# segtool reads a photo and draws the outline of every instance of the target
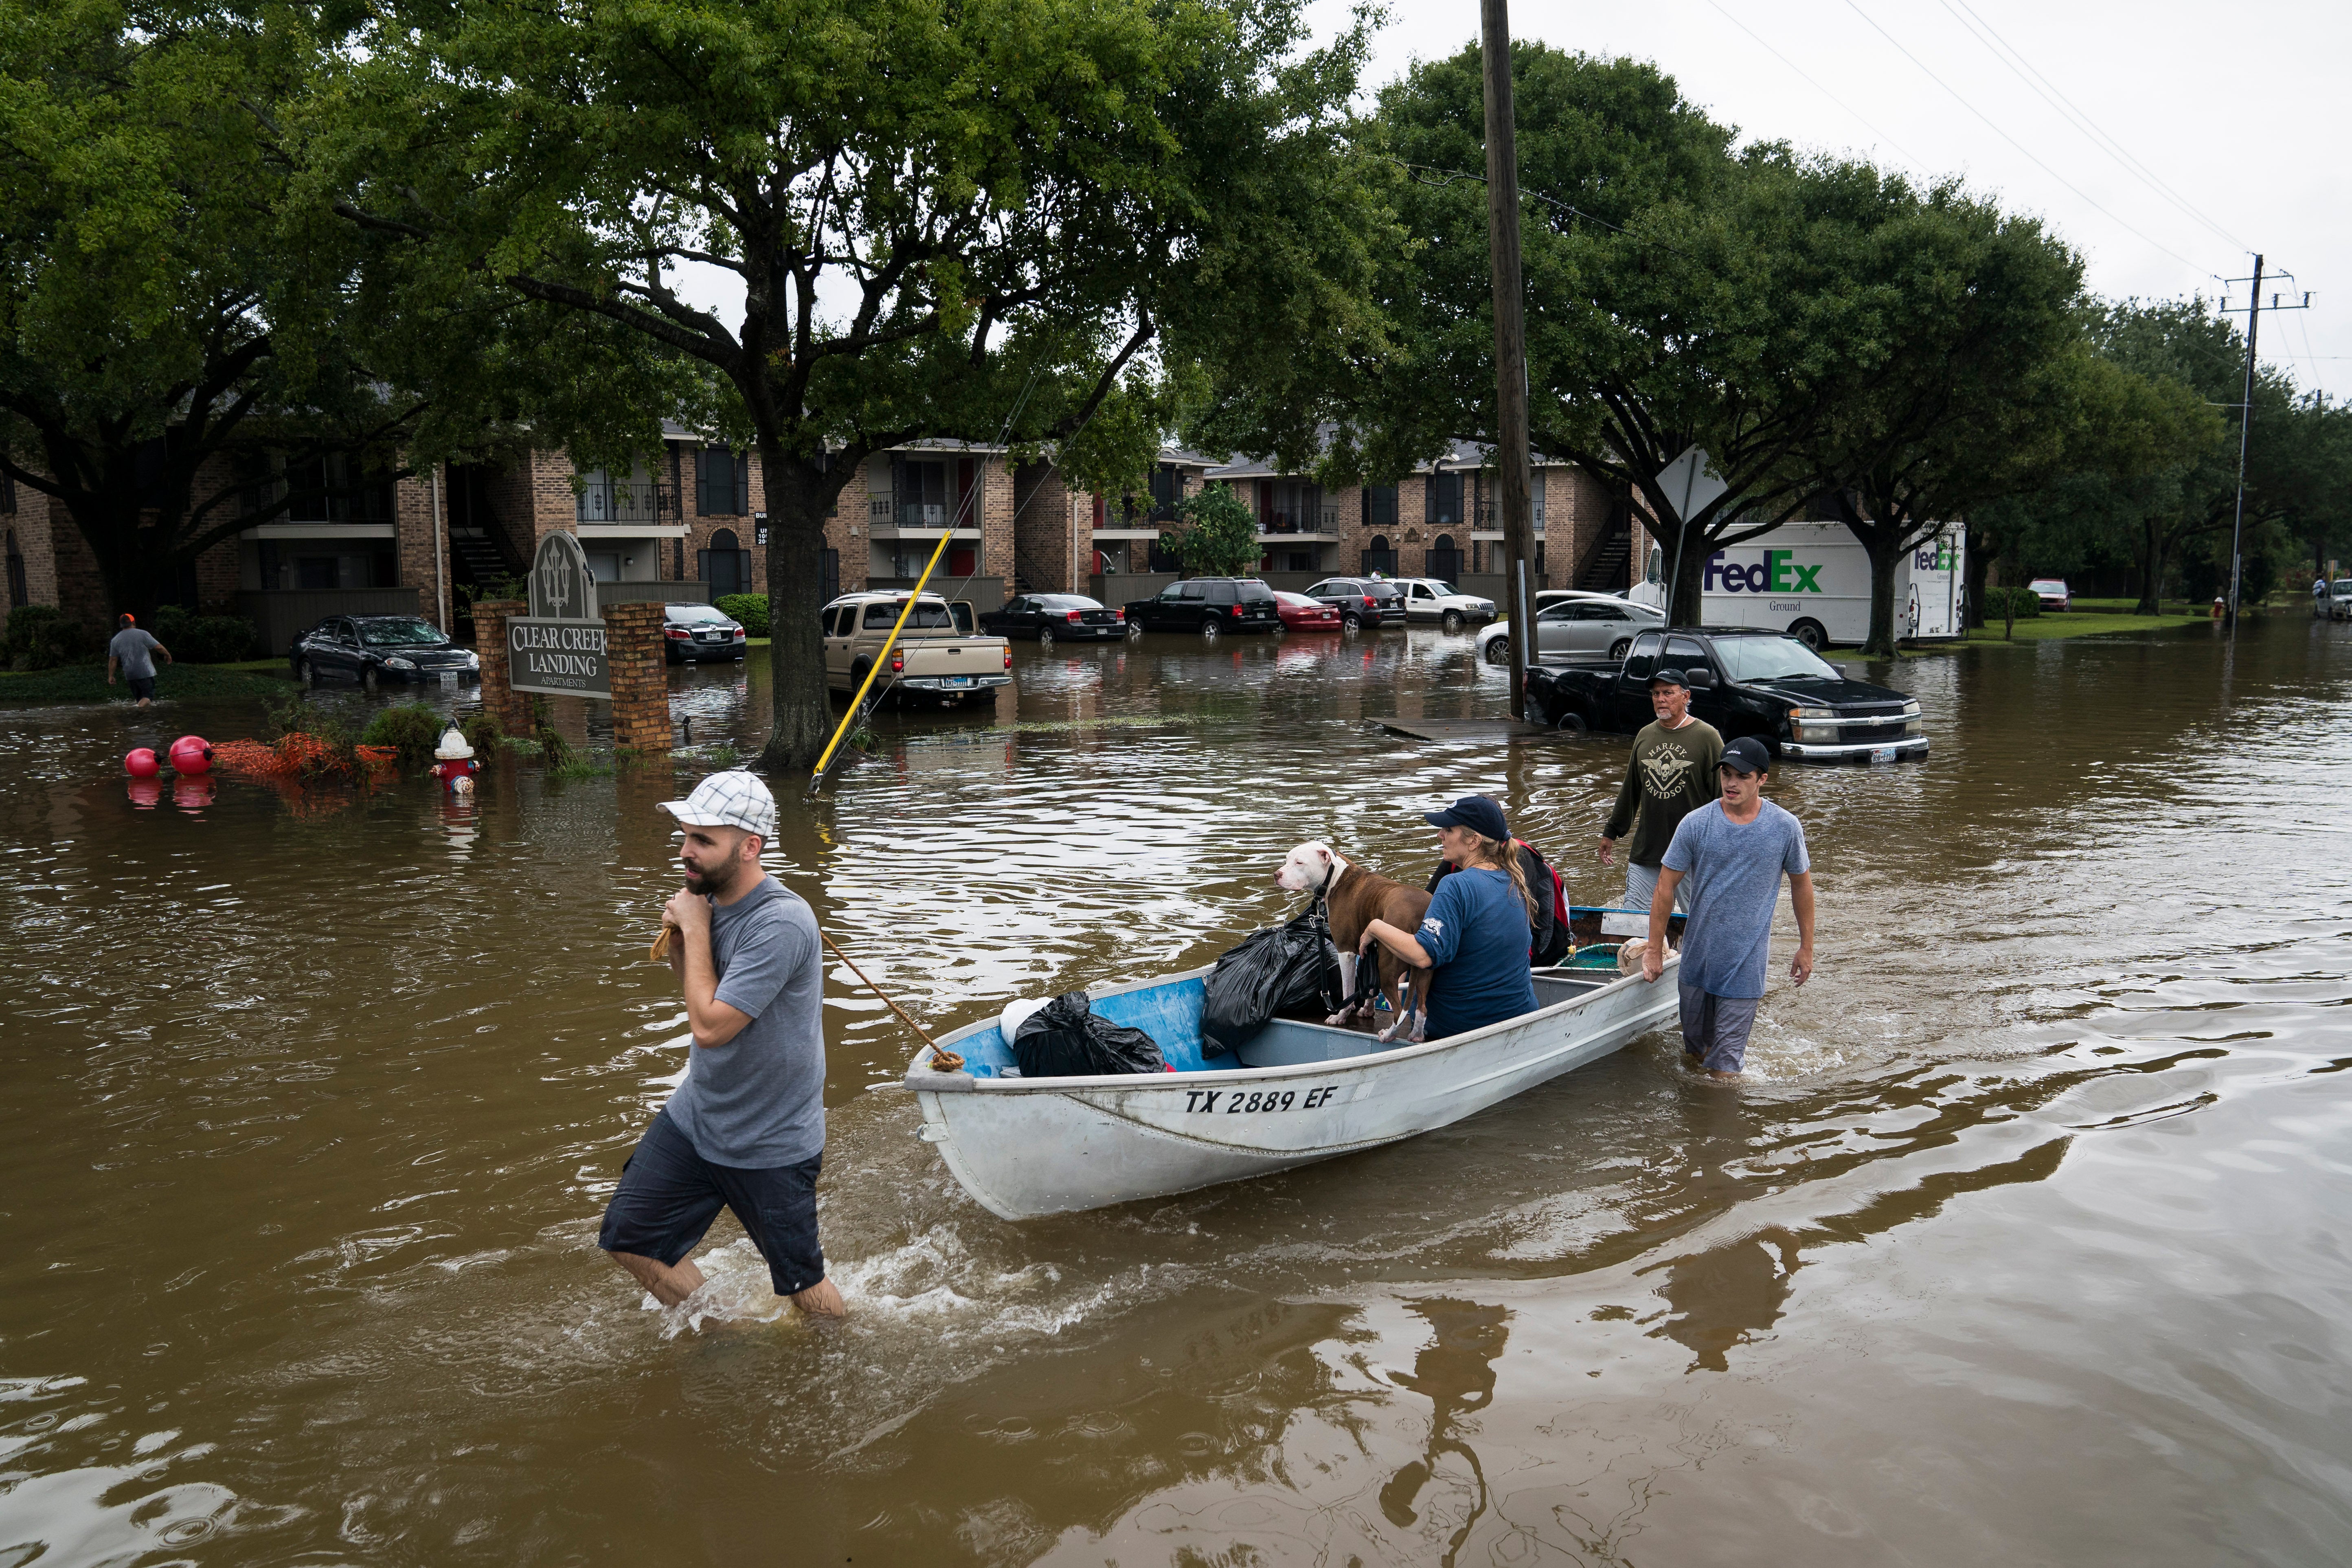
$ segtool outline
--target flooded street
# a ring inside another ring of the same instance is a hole
[[[296,795],[231,778],[137,796],[118,759],[132,743],[257,733],[248,708],[48,708],[0,713],[0,1567],[150,1563],[2322,1563],[2352,1557],[2352,629],[2284,616],[2250,624],[2231,658],[2209,633],[1984,647],[1857,671],[1917,695],[1936,749],[1923,766],[1780,772],[1768,793],[1806,824],[1821,903],[1817,975],[1790,989],[1786,900],[1747,1083],[1730,1090],[1685,1077],[1664,1034],[1428,1137],[1270,1179],[1017,1226],[992,1217],[954,1184],[893,1081],[917,1042],[836,963],[829,980],[824,1249],[855,1316],[830,1335],[776,1315],[764,1268],[729,1215],[714,1230],[708,1310],[654,1310],[593,1245],[621,1162],[685,1065],[683,1005],[645,949],[675,873],[660,802],[763,731],[764,669],[711,665],[672,677],[703,760],[572,779],[500,761],[469,805],[413,779],[362,795]],[[1503,748],[1403,740],[1369,720],[1498,714],[1504,683],[1463,637],[1415,632],[1015,651],[1017,687],[993,717],[899,717],[814,808],[792,798],[769,866],[927,1028],[972,1022],[1013,999],[1202,963],[1290,909],[1272,873],[1309,837],[1416,883],[1434,858],[1421,812],[1471,789],[1494,792],[1586,902],[1622,888],[1591,858],[1627,754],[1608,736]]]

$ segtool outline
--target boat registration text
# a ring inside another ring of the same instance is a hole
[[[1339,1086],[1331,1084],[1303,1091],[1187,1090],[1187,1112],[1195,1113],[1246,1114],[1317,1109],[1332,1099]]]

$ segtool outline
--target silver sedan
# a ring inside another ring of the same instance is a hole
[[[1538,628],[1534,657],[1580,656],[1621,658],[1635,632],[1661,625],[1664,617],[1656,609],[1609,595],[1571,590],[1545,592],[1533,616]],[[1507,664],[1510,661],[1509,622],[1501,622],[1482,630],[1477,639],[1480,657],[1491,664]]]

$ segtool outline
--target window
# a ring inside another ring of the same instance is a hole
[[[1459,526],[1463,521],[1462,501],[1462,475],[1458,472],[1434,472],[1427,477],[1424,522],[1431,527]]]
[[[1842,680],[1837,669],[1791,637],[1765,637],[1727,638],[1716,645],[1727,675],[1732,680],[1748,681],[1787,679]]]
[[[1172,464],[1160,464],[1150,476],[1149,488],[1152,504],[1150,515],[1150,521],[1169,521],[1175,517],[1182,498],[1182,478],[1180,470]]]
[[[1207,597],[1207,584],[1201,580],[1192,578],[1175,585],[1177,599],[1189,602],[1204,602]]]
[[[909,629],[947,629],[953,624],[947,607],[940,604],[919,603],[906,623]],[[904,602],[877,602],[866,605],[863,623],[866,629],[887,629],[895,624]]]
[[[1664,647],[1664,661],[1666,666],[1683,668],[1686,673],[1696,669],[1711,669],[1711,664],[1703,647],[1693,639],[1678,637],[1669,638]]]
[[[1383,531],[1392,531],[1397,525],[1398,488],[1393,485],[1366,486],[1363,490],[1363,521],[1366,528]],[[1374,540],[1374,550],[1386,550],[1385,541]]]
[[[748,453],[735,453],[723,444],[711,444],[697,453],[697,514],[731,516],[746,514],[749,492]]]
[[[16,490],[13,479],[5,474],[0,474],[0,514],[13,515],[17,510]],[[13,534],[11,546],[13,551]]]
[[[950,525],[948,487],[948,464],[943,460],[894,458],[892,465],[893,521],[903,527],[940,528]]]
[[[1229,581],[1219,581],[1208,584],[1207,600],[1210,604],[1229,605],[1235,602],[1234,584]]]
[[[29,604],[26,560],[20,551],[15,531],[11,528],[5,534],[5,566],[8,600],[6,607],[11,610]]]
[[[1662,639],[1661,633],[1644,633],[1636,637],[1623,667],[1623,675],[1637,679],[1646,679],[1654,667]]]

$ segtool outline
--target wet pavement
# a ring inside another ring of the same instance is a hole
[[[1937,749],[1922,766],[1784,772],[1769,793],[1807,824],[1822,907],[1816,980],[1768,996],[1742,1088],[1692,1081],[1664,1035],[1432,1136],[1257,1183],[1017,1226],[986,1215],[947,1177],[894,1080],[914,1041],[837,965],[830,981],[824,1244],[855,1317],[832,1335],[776,1317],[763,1271],[730,1218],[713,1231],[712,1289],[683,1312],[652,1310],[593,1244],[620,1162],[684,1065],[677,991],[643,952],[672,878],[660,801],[761,731],[764,671],[710,665],[672,678],[698,747],[677,766],[566,779],[505,763],[467,805],[413,780],[357,795],[237,781],[136,791],[117,761],[131,743],[257,731],[243,706],[0,712],[0,1563],[1564,1563],[2338,1561],[2352,1552],[2352,1276],[2337,1219],[2352,1203],[2352,868],[2340,798],[2352,772],[2352,627],[2252,622],[2231,657],[2206,632],[1979,648],[1865,670],[1920,697]],[[857,963],[929,1024],[952,1027],[1024,996],[1199,963],[1287,910],[1271,874],[1292,843],[1322,837],[1396,875],[1426,872],[1430,804],[1487,789],[1591,901],[1619,885],[1590,858],[1625,758],[1606,736],[1504,749],[1401,740],[1370,719],[1490,717],[1504,693],[1463,637],[1412,633],[1016,651],[1017,687],[992,715],[886,718],[878,753],[786,823],[771,862]]]

